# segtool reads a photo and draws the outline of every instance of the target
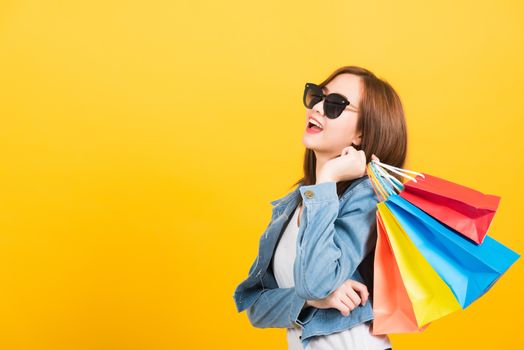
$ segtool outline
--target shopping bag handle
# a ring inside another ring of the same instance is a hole
[[[415,182],[416,183],[417,181],[415,177],[410,176],[405,173],[408,173],[418,175],[422,177],[423,178],[425,178],[424,174],[414,171],[406,169],[395,167],[391,165],[389,165],[373,159],[374,160],[370,160],[377,165],[390,171],[398,174],[403,177],[407,178]]]
[[[375,164],[370,161],[367,166],[367,172],[372,184],[373,188],[379,199],[379,201],[385,201],[390,195],[394,195],[401,192],[404,188],[402,182],[393,176],[389,174],[384,170]]]
[[[372,186],[376,194],[379,199],[379,201],[384,201],[389,195],[379,179],[378,173],[375,169],[379,167],[375,167],[371,162],[367,165],[366,169],[367,172],[372,184]]]
[[[375,166],[375,164],[372,164],[373,168],[374,169],[384,178],[391,184],[391,186],[399,192],[403,191],[404,186],[401,181],[385,171],[384,169],[378,166]]]

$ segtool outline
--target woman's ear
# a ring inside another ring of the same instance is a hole
[[[352,140],[352,144],[355,145],[360,146],[361,142],[361,133],[360,133]]]

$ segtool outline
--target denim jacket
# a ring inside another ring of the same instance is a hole
[[[258,255],[249,270],[247,278],[237,286],[233,295],[238,313],[246,309],[250,323],[257,328],[302,328],[301,341],[305,349],[312,337],[341,331],[373,319],[372,303],[372,275],[366,280],[361,269],[366,268],[372,271],[373,258],[366,258],[374,255],[374,249],[376,242],[376,206],[379,201],[373,189],[370,179],[366,175],[353,181],[340,198],[337,196],[336,182],[326,182],[310,185],[301,185],[283,197],[270,202],[273,207],[271,220],[259,240]],[[274,276],[271,263],[276,246],[299,201],[299,194],[302,198],[303,209],[297,236],[296,256],[294,264],[294,288],[279,288]],[[348,316],[344,316],[339,310],[334,308],[324,309],[309,307],[304,308],[306,300],[316,300],[325,298],[349,279],[357,280],[367,285],[370,297],[365,305],[360,305],[353,309]]]

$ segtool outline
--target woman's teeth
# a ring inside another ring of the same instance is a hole
[[[309,122],[314,125],[315,125],[321,129],[323,129],[321,125],[316,121],[314,119],[310,119]]]
[[[323,131],[323,129],[315,124],[311,122],[309,122],[307,126],[306,131],[309,133],[319,133],[319,132]]]

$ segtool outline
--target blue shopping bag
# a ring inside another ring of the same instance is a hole
[[[393,194],[388,197],[385,203],[399,223],[422,254],[442,279],[450,288],[463,309],[487,292],[508,268],[521,256],[487,235],[481,244],[476,244],[440,222],[397,194]]]

